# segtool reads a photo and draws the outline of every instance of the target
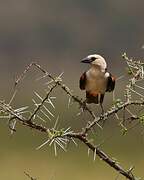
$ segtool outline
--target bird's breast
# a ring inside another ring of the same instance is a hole
[[[99,71],[94,70],[90,70],[86,73],[87,77],[86,90],[87,91],[88,91],[100,93],[104,93],[106,90],[106,83],[107,83],[106,79],[104,75],[105,74]]]

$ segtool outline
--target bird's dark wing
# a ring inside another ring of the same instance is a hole
[[[81,90],[84,90],[86,85],[86,72],[84,72],[80,78],[79,82],[79,86]]]
[[[115,86],[115,77],[113,75],[109,74],[109,76],[107,78],[107,85],[106,92],[110,92],[114,90]]]

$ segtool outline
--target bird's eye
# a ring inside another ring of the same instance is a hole
[[[97,58],[94,57],[92,57],[91,60],[93,61]]]

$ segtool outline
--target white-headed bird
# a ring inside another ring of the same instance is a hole
[[[107,65],[105,59],[101,56],[97,54],[93,54],[88,56],[81,61],[83,63],[87,63],[91,65],[90,69],[84,72],[80,78],[79,85],[81,90],[86,90],[86,103],[90,104],[91,103],[100,104],[103,110],[102,104],[104,99],[105,92],[110,92],[114,90],[115,86],[115,77],[113,76],[108,72],[107,71]]]

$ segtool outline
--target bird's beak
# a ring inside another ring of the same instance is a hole
[[[86,58],[82,59],[81,63],[91,63],[91,58],[90,60],[87,56]]]

